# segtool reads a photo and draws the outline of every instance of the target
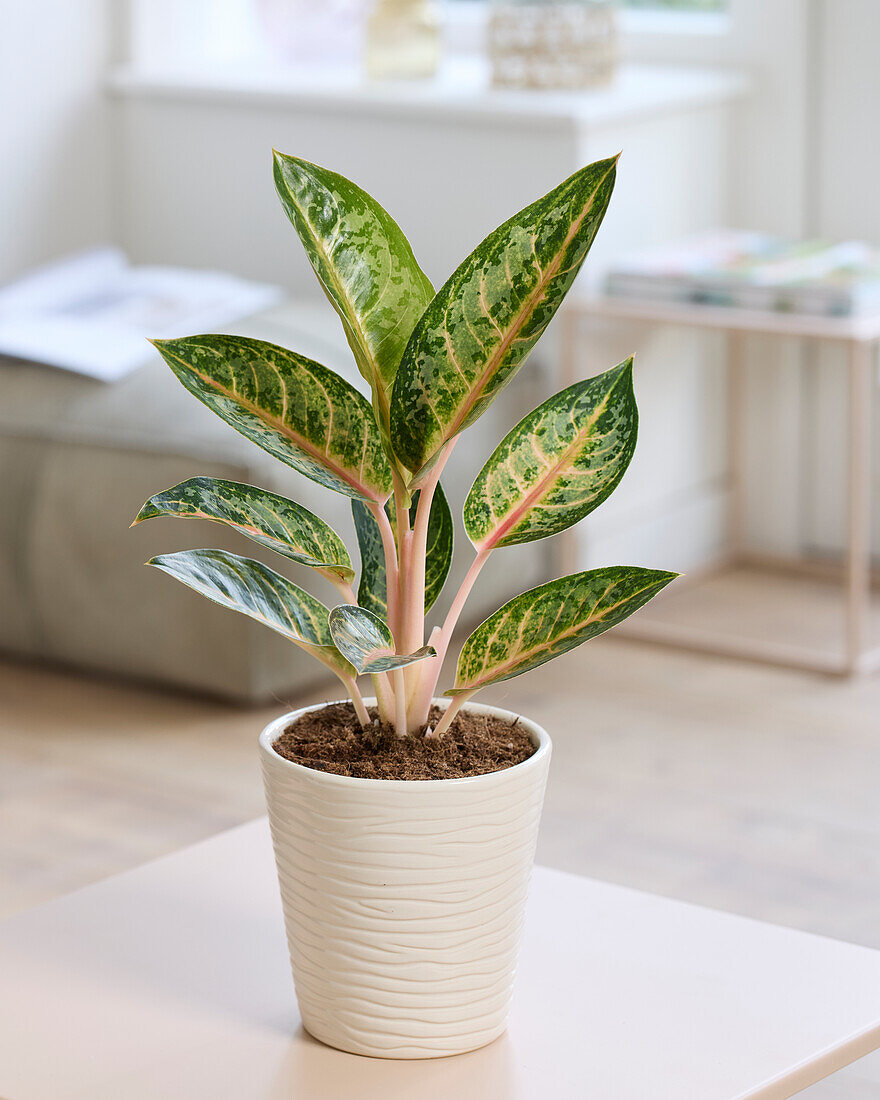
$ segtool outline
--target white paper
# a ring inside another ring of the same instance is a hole
[[[0,290],[0,354],[40,362],[106,381],[121,379],[156,354],[147,341],[205,333],[278,303],[283,293],[278,287],[248,281],[220,272],[153,266],[130,267],[123,253],[114,248],[100,248],[70,256],[36,271]]]

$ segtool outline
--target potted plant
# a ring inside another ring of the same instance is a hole
[[[470,701],[478,690],[531,669],[609,629],[643,605],[674,577],[670,572],[620,566],[584,571],[545,583],[510,600],[470,633],[458,654],[453,682],[438,699],[438,678],[466,599],[480,571],[500,548],[556,535],[594,510],[616,488],[633,454],[638,426],[630,360],[555,394],[513,427],[478,473],[463,505],[464,526],[476,553],[441,625],[425,639],[425,614],[440,595],[452,558],[453,524],[440,479],[459,434],[474,422],[518,369],[560,305],[581,267],[610,200],[617,157],[588,165],[489,234],[435,294],[398,225],[375,200],[341,175],[276,152],[273,169],[277,192],[343,328],[373,403],[331,370],[292,351],[257,340],[220,334],[155,342],[184,387],[250,440],[314,481],[350,498],[361,561],[357,593],[350,555],[337,532],[296,502],[250,485],[196,476],[149,499],[134,522],[161,515],[216,520],[330,581],[343,601],[332,609],[263,563],[212,548],[163,555],[150,562],[211,599],[263,622],[321,661],[342,682],[348,701],[288,713],[263,730],[260,746],[295,983],[304,1026],[317,1038],[346,1051],[398,1058],[437,1056],[475,1049],[500,1035],[505,1022],[550,752],[548,734],[528,719]],[[375,698],[363,698],[357,679],[369,675]]]

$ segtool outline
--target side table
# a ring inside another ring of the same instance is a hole
[[[724,561],[729,565],[751,560],[743,545],[745,507],[745,413],[742,338],[750,333],[834,343],[846,349],[848,385],[847,458],[848,474],[848,517],[843,575],[845,632],[843,651],[835,657],[763,638],[745,640],[679,623],[668,623],[642,614],[617,629],[622,634],[701,651],[760,660],[774,664],[848,676],[880,669],[880,644],[869,639],[868,623],[871,595],[870,530],[871,504],[871,372],[880,338],[880,315],[824,317],[605,296],[583,297],[572,296],[561,313],[562,376],[566,385],[576,377],[575,349],[578,325],[585,319],[597,318],[709,329],[726,334],[728,353],[728,474],[729,478],[728,551]],[[571,544],[562,543],[562,553],[571,559]],[[799,562],[785,562],[786,567],[799,568]],[[677,584],[678,591],[687,580],[683,577]],[[662,596],[654,607],[662,610]]]

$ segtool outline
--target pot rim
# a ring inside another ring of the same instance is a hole
[[[265,753],[274,765],[280,764],[314,780],[325,782],[331,785],[354,785],[401,789],[428,788],[433,789],[440,785],[470,785],[481,783],[504,782],[504,777],[514,772],[521,773],[522,769],[539,767],[550,754],[552,743],[545,729],[537,723],[515,712],[484,703],[466,703],[461,709],[478,713],[488,713],[511,722],[517,720],[526,729],[537,748],[535,752],[525,760],[506,768],[473,776],[444,779],[415,780],[387,779],[348,776],[307,767],[290,760],[275,751],[273,743],[286,726],[302,715],[338,703],[350,703],[348,698],[341,700],[331,700],[299,708],[280,716],[269,723],[259,735],[260,754]],[[433,704],[444,708],[449,705],[449,698],[433,699]],[[366,706],[376,705],[375,698],[363,698]]]

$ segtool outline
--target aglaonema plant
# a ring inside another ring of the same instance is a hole
[[[202,594],[269,626],[325,664],[342,682],[364,727],[371,722],[356,678],[371,676],[381,718],[399,735],[442,736],[463,704],[481,688],[524,673],[606,631],[641,607],[676,575],[666,571],[620,566],[583,571],[545,583],[512,599],[477,627],[462,645],[446,711],[434,729],[426,728],[444,659],[471,588],[490,557],[499,549],[560,534],[594,510],[618,485],[633,455],[638,423],[630,360],[555,394],[513,427],[478,473],[464,503],[464,527],[476,553],[442,623],[425,639],[425,615],[441,594],[453,556],[453,519],[439,479],[460,434],[480,416],[520,367],[562,302],[586,257],[610,201],[617,157],[590,164],[493,231],[460,265],[436,294],[399,227],[378,202],[344,177],[300,159],[275,153],[274,175],[277,192],[329,301],[338,314],[360,373],[370,386],[371,402],[339,375],[298,353],[262,341],[227,335],[203,335],[154,343],[185,388],[238,431],[287,465],[333,491],[350,497],[361,562],[357,593],[351,558],[341,538],[323,520],[293,501],[251,485],[196,476],[149,499],[134,522],[157,516],[198,517],[223,523],[291,561],[315,571],[336,587],[344,603],[331,609],[282,575],[257,561],[214,548],[161,555],[150,562]]]

